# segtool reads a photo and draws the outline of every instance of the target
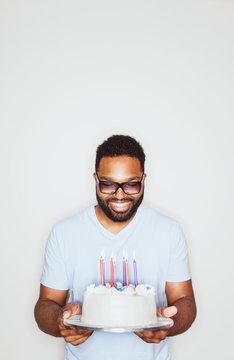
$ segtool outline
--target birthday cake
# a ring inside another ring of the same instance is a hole
[[[89,325],[100,327],[144,327],[153,324],[157,321],[156,313],[155,294],[154,288],[150,285],[144,285],[142,284],[135,286],[131,284],[128,286],[123,286],[119,282],[117,287],[111,286],[108,284],[104,285],[100,284],[93,284],[89,286],[84,293],[83,298],[82,316],[81,321]]]

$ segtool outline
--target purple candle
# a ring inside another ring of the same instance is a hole
[[[138,284],[137,269],[137,266],[135,258],[135,252],[134,250],[133,257],[133,262],[134,276],[134,282],[135,288]]]
[[[126,264],[125,255],[126,254],[125,249],[123,249],[123,286],[126,286],[126,269],[125,262]]]

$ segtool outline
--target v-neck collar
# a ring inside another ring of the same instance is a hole
[[[90,216],[93,221],[99,230],[103,235],[109,239],[114,240],[116,240],[123,237],[127,237],[134,229],[138,222],[142,211],[142,205],[139,206],[136,213],[134,217],[128,225],[121,230],[121,231],[116,234],[115,234],[108,230],[101,224],[97,218],[95,210],[95,207],[97,204],[90,206],[89,211]]]

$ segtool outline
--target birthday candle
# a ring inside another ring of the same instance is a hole
[[[134,276],[134,280],[135,288],[138,284],[137,269],[136,259],[135,252],[134,250],[133,255],[133,262]]]
[[[129,286],[129,271],[128,264],[128,260],[127,251],[125,254],[126,261],[125,262],[126,276],[126,286]]]
[[[111,281],[111,287],[113,287],[114,280],[113,277],[114,273],[113,275],[114,272],[113,269],[113,255],[114,257],[113,252],[111,256],[110,267]]]
[[[116,281],[117,273],[117,268],[116,261],[116,257],[114,254],[113,261],[113,277],[114,287],[118,286],[117,285],[117,279]]]
[[[127,285],[126,284],[126,273],[125,258],[125,249],[123,249],[123,286]]]
[[[104,263],[105,257],[105,253],[103,249],[101,253],[100,266],[100,271],[101,283],[104,287],[105,283],[105,261]]]

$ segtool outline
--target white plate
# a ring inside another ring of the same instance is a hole
[[[93,326],[89,324],[83,323],[81,320],[81,315],[73,315],[68,319],[64,319],[64,324],[67,326],[74,328],[78,328],[90,330],[97,330],[101,331],[118,333],[121,332],[139,332],[149,330],[147,331],[154,330],[160,330],[167,329],[173,326],[174,323],[172,319],[168,318],[161,317],[157,317],[157,322],[153,324],[151,324],[145,327],[131,327],[133,326],[127,327],[103,327]]]

